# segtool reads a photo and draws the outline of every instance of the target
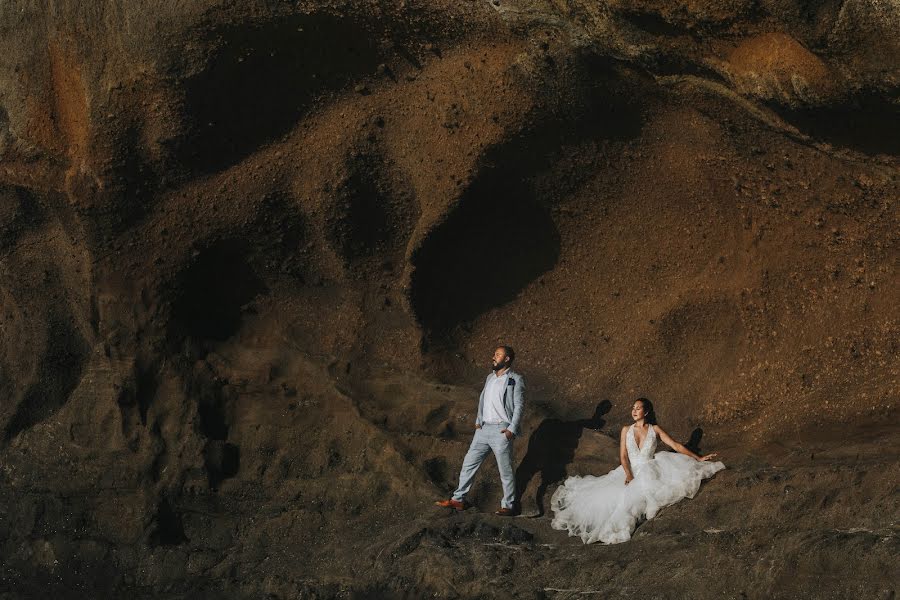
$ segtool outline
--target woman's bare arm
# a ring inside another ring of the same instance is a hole
[[[628,484],[633,479],[633,475],[627,450],[626,439],[628,428],[627,426],[622,429],[620,437],[620,461],[626,476],[625,480],[625,484]]]
[[[709,454],[701,457],[673,439],[660,427],[657,425],[653,425],[654,429],[661,440],[667,445],[677,452],[691,457],[699,461],[707,461],[716,456],[716,453]]]

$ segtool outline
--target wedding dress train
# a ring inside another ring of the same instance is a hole
[[[556,490],[551,499],[551,507],[555,514],[551,524],[554,529],[567,530],[571,536],[580,536],[584,543],[602,542],[608,545],[629,540],[637,522],[642,517],[653,518],[660,509],[684,498],[692,498],[698,490],[702,480],[725,468],[724,463],[699,461],[682,454],[670,452],[655,453],[658,437],[653,427],[649,429],[642,446],[638,446],[632,424],[626,435],[626,446],[634,479],[626,486],[624,468],[620,466],[603,476],[570,477]]]

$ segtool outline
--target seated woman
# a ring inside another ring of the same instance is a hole
[[[640,398],[633,403],[631,415],[635,423],[622,429],[620,439],[620,466],[603,476],[570,477],[556,490],[551,499],[551,507],[555,514],[551,524],[554,529],[567,530],[571,536],[580,536],[584,543],[602,542],[608,545],[629,540],[638,520],[643,517],[652,519],[660,509],[684,498],[692,498],[698,490],[702,481],[726,467],[723,463],[710,461],[716,454],[699,456],[674,440],[657,425],[652,404],[647,398]],[[679,453],[665,452],[654,454],[659,438]]]

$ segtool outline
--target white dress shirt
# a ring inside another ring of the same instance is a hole
[[[482,418],[485,423],[493,424],[510,421],[502,401],[508,379],[508,372],[500,376],[493,375],[489,380],[485,392],[485,399]]]

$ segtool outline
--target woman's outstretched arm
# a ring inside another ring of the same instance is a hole
[[[699,461],[707,461],[718,455],[713,453],[702,456],[698,455],[674,440],[660,427],[654,424],[654,428],[657,434],[662,441],[676,451],[691,457]]]
[[[625,484],[627,485],[633,478],[630,462],[628,455],[626,443],[626,438],[628,430],[628,426],[624,426],[621,432],[620,439],[620,459],[625,475]]]

